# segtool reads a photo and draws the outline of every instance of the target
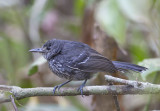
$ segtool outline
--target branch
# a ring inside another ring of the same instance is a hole
[[[109,82],[120,83],[128,85],[128,87],[133,87],[132,95],[133,94],[160,94],[160,85],[154,84],[147,82],[142,82],[131,80],[127,80],[119,78],[114,77],[109,75],[105,75],[106,82],[107,81]],[[128,93],[128,90],[125,90],[127,91],[123,94],[130,94],[132,93]],[[117,90],[116,94],[119,94]],[[122,94],[124,93],[119,93]]]
[[[160,85],[153,84],[145,82],[139,82],[130,80],[126,80],[114,77],[107,75],[105,75],[106,80],[110,82],[116,82],[126,84],[128,85],[120,85],[102,86],[85,86],[83,90],[83,94],[86,95],[114,95],[112,94],[118,95],[135,94],[160,94]],[[2,99],[1,94],[6,95],[6,92],[8,95],[9,91],[14,97],[17,100],[29,97],[40,96],[71,96],[81,95],[80,92],[77,92],[77,88],[61,88],[60,91],[56,91],[55,94],[56,95],[53,95],[53,87],[46,87],[28,88],[21,88],[16,86],[12,86],[0,85],[0,103],[4,102],[8,102],[11,101],[9,97],[3,96],[3,98]]]

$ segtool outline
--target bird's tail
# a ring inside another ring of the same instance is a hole
[[[137,65],[128,63],[126,62],[112,61],[112,62],[119,71],[123,71],[130,70],[138,72],[141,72],[147,70],[147,68],[142,66]]]

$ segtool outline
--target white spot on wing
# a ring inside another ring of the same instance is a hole
[[[68,65],[66,66],[72,69],[83,71],[84,70],[80,70],[79,68],[72,67]]]
[[[89,57],[88,57],[83,61],[78,64],[83,64],[87,62],[89,59]]]
[[[77,57],[79,57],[84,53],[82,53]]]

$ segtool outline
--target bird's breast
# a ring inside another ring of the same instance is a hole
[[[60,77],[60,78],[71,79],[72,77],[70,72],[72,71],[70,70],[69,70],[65,67],[65,63],[60,63],[62,62],[52,59],[54,60],[50,60],[49,63],[49,67],[53,73]]]
[[[69,66],[68,62],[66,61],[62,63],[60,61],[52,59],[52,60],[49,61],[48,64],[49,62],[49,67],[53,73],[57,75],[58,77],[63,78],[70,80],[72,79],[73,80],[82,80],[89,79],[91,76],[89,73],[81,71],[82,70],[78,70],[74,68],[70,67]]]

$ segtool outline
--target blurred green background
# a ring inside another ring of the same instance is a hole
[[[0,0],[0,85],[15,85],[23,88],[38,87],[52,87],[64,80],[57,77],[51,73],[45,60],[38,54],[33,54],[27,51],[30,49],[40,47],[48,40],[53,38],[78,41],[89,43],[93,48],[98,46],[92,45],[96,40],[93,36],[97,34],[92,30],[98,25],[105,34],[112,37],[120,49],[121,54],[118,54],[115,59],[135,63],[149,68],[150,69],[140,75],[142,79],[139,80],[155,83],[160,83],[159,75],[160,67],[160,4],[160,0],[85,0]],[[93,104],[91,104],[93,101],[92,96],[83,98],[79,96],[75,97],[37,97],[24,99],[16,102],[19,109],[23,111],[83,111],[90,111],[95,109]],[[153,96],[147,95],[145,96],[137,96],[131,97],[125,96],[123,100],[123,109],[127,111],[139,111],[143,110],[145,111],[153,109],[160,109],[160,95]],[[0,104],[0,111],[6,111],[13,110],[11,103]],[[69,85],[76,86],[82,82],[74,82]],[[115,46],[112,43],[110,51]],[[132,98],[133,102],[129,102]],[[147,100],[143,99],[147,97]]]

